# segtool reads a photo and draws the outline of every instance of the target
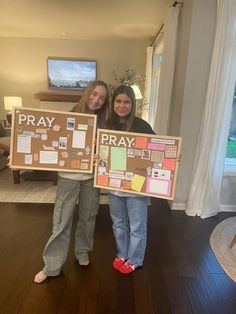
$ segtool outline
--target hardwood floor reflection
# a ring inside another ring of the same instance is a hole
[[[60,277],[50,278],[44,283],[40,285],[33,283],[34,274],[43,267],[42,252],[45,244],[51,233],[53,204],[16,204],[0,203],[0,313],[4,314],[19,313],[51,313],[108,314],[113,313],[136,314],[164,314],[173,313],[177,314],[194,313],[198,314],[207,313],[216,313],[221,314],[236,313],[236,285],[223,271],[212,252],[209,243],[209,237],[215,225],[224,219],[236,214],[222,214],[205,220],[195,217],[187,217],[184,212],[170,210],[165,200],[153,199],[152,204],[149,208],[148,231],[148,241],[144,266],[128,276],[122,275],[112,268],[112,261],[115,255],[115,246],[109,214],[107,205],[101,205],[97,221],[95,244],[94,250],[91,255],[91,265],[86,268],[81,268],[74,258],[73,245],[73,234],[68,258]]]

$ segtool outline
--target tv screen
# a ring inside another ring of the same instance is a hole
[[[58,58],[50,57],[47,59],[48,79],[48,89],[69,89],[76,90],[76,89],[80,90],[85,88],[92,82],[96,80],[96,61],[92,60],[84,60],[68,58]]]

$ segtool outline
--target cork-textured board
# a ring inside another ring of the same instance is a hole
[[[25,169],[50,170],[88,173],[92,173],[93,169],[93,162],[94,146],[96,127],[96,115],[57,111],[32,109],[33,108],[14,108],[12,118],[12,127],[10,165],[12,168]]]
[[[179,137],[174,137],[116,131],[99,129],[97,136],[97,146],[98,162],[95,171],[94,186],[105,189],[114,190],[143,195],[167,199],[173,199],[174,197],[178,165],[177,160],[180,154],[181,144],[182,139]]]

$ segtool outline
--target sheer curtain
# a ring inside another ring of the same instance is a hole
[[[163,62],[161,70],[159,88],[158,98],[154,106],[155,110],[153,111],[157,114],[154,115],[155,119],[154,126],[155,131],[160,134],[167,134],[168,130],[168,123],[173,83],[176,51],[177,34],[178,24],[178,20],[181,4],[178,4],[174,7],[172,7],[168,10],[167,15],[164,21],[164,32],[163,55]]]
[[[214,215],[219,211],[221,186],[223,174],[224,161],[232,108],[232,103],[236,74],[236,0],[217,0],[217,12],[216,31],[210,72],[205,106],[201,129],[199,136],[195,160],[193,176],[188,201],[186,213],[192,216],[197,215],[204,218]]]
[[[144,102],[142,110],[142,118],[147,121],[148,121],[149,114],[151,89],[152,73],[152,65],[153,51],[153,47],[148,45],[147,50],[146,71],[145,92],[144,90]]]

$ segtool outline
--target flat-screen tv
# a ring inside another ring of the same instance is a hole
[[[47,61],[48,83],[48,88],[51,89],[79,90],[86,88],[90,83],[96,80],[97,74],[97,66],[96,61],[92,60],[85,60],[73,58],[68,58],[48,57]]]

